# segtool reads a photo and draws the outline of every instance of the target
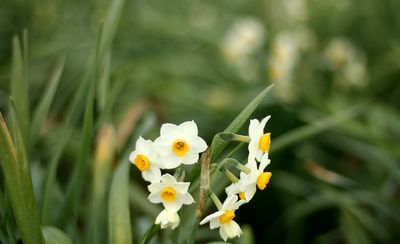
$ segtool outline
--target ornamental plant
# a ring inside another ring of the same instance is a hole
[[[148,201],[153,204],[162,204],[163,208],[154,220],[154,224],[143,238],[143,242],[148,242],[159,229],[169,229],[174,230],[180,226],[181,222],[180,212],[185,205],[198,204],[193,214],[194,221],[189,222],[190,234],[187,242],[193,242],[198,226],[209,223],[210,229],[219,228],[220,237],[225,241],[236,237],[240,237],[242,233],[240,226],[235,220],[235,212],[244,204],[248,204],[256,193],[257,189],[264,190],[267,186],[272,175],[272,172],[264,172],[266,167],[270,164],[269,151],[271,144],[271,133],[266,130],[266,124],[272,116],[268,115],[260,120],[248,118],[257,105],[270,89],[271,85],[249,104],[224,132],[216,134],[209,147],[205,140],[200,137],[197,125],[194,121],[187,121],[177,125],[169,123],[163,124],[160,129],[160,136],[152,140],[145,139],[141,136],[137,139],[135,147],[129,157],[130,162],[140,171],[144,181],[148,182],[147,188],[149,192]],[[226,177],[231,183],[224,187],[226,195],[225,199],[222,203],[220,194],[213,191],[213,184],[219,181],[218,177]],[[236,152],[247,143],[247,156],[243,161],[235,157]],[[208,200],[212,201],[218,210],[204,218],[203,213],[210,211],[205,207]],[[223,156],[219,156],[224,150],[228,143],[239,143],[234,149]],[[246,121],[249,123],[247,135],[235,134]],[[197,192],[198,198],[194,200],[193,194]]]

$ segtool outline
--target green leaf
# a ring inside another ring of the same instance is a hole
[[[59,83],[64,66],[65,62],[65,58],[61,58],[58,62],[51,76],[50,77],[49,84],[42,98],[33,114],[33,118],[31,128],[31,133],[30,138],[31,146],[35,142],[36,138],[41,126],[46,118],[48,113],[54,97]]]
[[[140,244],[148,244],[154,236],[160,229],[160,225],[156,224],[153,224],[146,232],[141,241],[140,240]]]
[[[372,243],[366,232],[362,227],[361,225],[350,212],[343,210],[341,216],[340,220],[341,228],[347,243],[352,244],[367,244]]]
[[[108,214],[109,222],[109,243],[116,244],[127,244],[132,243],[131,224],[130,220],[129,197],[129,164],[123,160],[122,161],[115,172],[113,178],[109,198],[109,210]]]
[[[1,167],[10,199],[15,218],[23,239],[24,243],[43,243],[43,238],[40,229],[40,224],[35,201],[29,166],[27,162],[23,140],[18,127],[18,121],[14,121],[14,130],[16,141],[15,146],[12,140],[4,120],[0,112],[0,153]]]
[[[12,70],[11,77],[11,82],[10,86],[11,90],[11,96],[14,101],[15,105],[15,111],[17,115],[19,123],[18,127],[20,128],[21,134],[25,145],[28,145],[29,127],[30,123],[29,106],[28,89],[26,69],[26,55],[27,50],[22,50],[20,42],[18,37],[14,35],[13,42]],[[25,37],[24,42],[24,46],[27,46]]]
[[[312,123],[303,126],[288,132],[284,134],[273,140],[270,152],[275,152],[295,143],[316,135],[322,132],[337,126],[345,121],[353,118],[363,112],[366,107],[364,104],[359,104],[332,116],[323,118]]]
[[[235,133],[239,131],[239,130],[247,121],[251,115],[264,98],[267,95],[274,85],[275,84],[272,84],[266,88],[255,98],[244,108],[241,112],[231,123],[224,131],[225,132]],[[211,153],[211,162],[213,162],[222,152],[229,142],[223,139],[217,134],[213,139],[213,140],[210,147]]]
[[[72,241],[64,232],[57,228],[52,226],[46,226],[42,227],[42,232],[45,239],[46,243],[51,244],[70,244],[74,243]]]

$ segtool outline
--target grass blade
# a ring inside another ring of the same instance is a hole
[[[20,128],[21,134],[25,145],[27,145],[29,134],[29,126],[30,122],[29,115],[29,105],[28,90],[26,70],[25,66],[26,62],[26,50],[22,50],[20,42],[18,37],[14,35],[13,42],[12,70],[11,79],[11,86],[10,84],[11,91],[11,97],[13,98],[15,105],[15,111],[17,115],[19,123],[18,127]],[[25,39],[23,44],[27,46]]]
[[[266,88],[255,98],[244,108],[241,112],[231,123],[224,131],[224,132],[228,132],[235,133],[242,127],[244,123],[246,123],[249,118],[254,111],[264,98],[270,91],[273,88],[274,84],[272,84]],[[211,156],[210,157],[212,162],[216,159],[227,145],[228,141],[222,139],[217,136],[215,136],[210,147],[211,152]]]
[[[36,207],[36,204],[33,192],[33,188],[31,179],[29,166],[27,161],[22,137],[17,127],[18,122],[14,120],[14,130],[16,137],[16,143],[14,144],[1,113],[0,114],[0,146],[1,144],[0,151],[1,167],[4,175],[7,190],[9,194],[12,207],[17,224],[21,232],[22,238],[24,243],[44,243],[41,231],[40,230],[40,223]]]
[[[54,97],[63,71],[65,62],[65,58],[61,58],[58,62],[50,78],[48,87],[47,88],[42,99],[39,103],[35,111],[34,112],[32,121],[30,138],[31,146],[35,141],[41,126],[46,117],[48,113]]]
[[[109,243],[114,244],[123,244],[132,243],[131,224],[130,220],[129,197],[129,164],[123,159],[119,166],[115,172],[113,178],[109,198],[109,210],[108,214],[109,222]]]
[[[74,243],[72,241],[64,232],[57,228],[52,226],[45,226],[43,227],[42,228],[42,232],[46,243],[63,244],[70,244]]]

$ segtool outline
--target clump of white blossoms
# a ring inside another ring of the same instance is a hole
[[[138,169],[142,173],[142,177],[149,182],[148,189],[150,193],[148,199],[151,203],[163,205],[163,209],[155,219],[155,224],[159,225],[161,229],[169,228],[174,229],[180,225],[180,218],[178,213],[183,206],[192,204],[196,201],[189,192],[190,182],[184,182],[186,165],[190,166],[196,164],[199,160],[199,154],[207,150],[207,144],[198,134],[197,125],[191,120],[178,125],[170,124],[162,124],[160,132],[160,136],[155,139],[154,143],[150,140],[146,140],[141,137],[136,141],[136,148],[130,155],[129,159]],[[221,135],[222,140],[248,142],[248,155],[246,161],[243,165],[234,158],[227,158],[219,162],[219,169],[233,183],[225,188],[227,196],[223,204],[210,188],[210,182],[204,179],[210,179],[209,162],[204,165],[204,160],[210,160],[209,150],[201,160],[202,164],[201,177],[207,176],[200,179],[200,186],[199,203],[196,212],[197,217],[201,216],[203,212],[199,208],[209,195],[218,210],[204,218],[199,224],[202,225],[209,222],[211,229],[219,228],[220,237],[225,241],[242,235],[242,231],[238,223],[234,221],[235,213],[241,205],[249,202],[254,196],[257,189],[264,190],[272,177],[272,172],[264,172],[265,168],[270,164],[269,153],[271,142],[270,133],[264,131],[267,123],[271,116],[266,116],[260,121],[256,119],[251,119],[247,135],[237,135],[229,132]],[[175,171],[174,176],[168,173],[162,174],[163,169],[171,170],[179,167],[179,171]],[[239,178],[231,171],[230,166],[234,166],[240,171]]]
[[[218,211],[208,216],[201,221],[200,224],[210,222],[210,229],[220,228],[220,236],[225,241],[231,238],[240,237],[242,232],[239,225],[233,219],[235,216],[235,212],[242,204],[247,203],[254,197],[257,189],[264,190],[268,184],[272,175],[272,172],[264,172],[265,168],[270,164],[269,153],[271,142],[270,133],[264,133],[265,126],[271,116],[266,116],[260,121],[256,119],[250,120],[249,131],[249,136],[235,135],[231,135],[232,140],[236,140],[249,143],[248,148],[248,155],[247,162],[244,166],[236,162],[236,168],[241,170],[239,179],[228,169],[222,170],[225,174],[233,183],[225,188],[227,197],[222,205],[220,201],[216,195],[211,190],[211,198],[218,209]]]
[[[192,121],[188,121],[179,125],[169,124],[163,124],[161,128],[160,135],[154,143],[150,140],[146,140],[141,137],[137,140],[135,150],[130,154],[129,159],[141,172],[144,179],[151,183],[148,187],[150,194],[148,198],[151,203],[163,203],[164,209],[156,218],[155,223],[160,225],[161,229],[168,228],[174,229],[179,225],[180,219],[178,213],[182,206],[194,203],[194,199],[188,191],[190,182],[180,182],[173,176],[168,173],[161,175],[161,169],[172,169],[176,168],[182,164],[195,164],[199,158],[199,154],[207,149],[207,144],[198,134],[197,125]]]

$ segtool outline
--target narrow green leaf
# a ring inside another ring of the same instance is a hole
[[[361,105],[357,105],[350,108],[332,116],[323,118],[314,122],[314,123],[303,126],[288,132],[286,134],[282,135],[272,141],[270,152],[275,152],[295,143],[304,140],[309,137],[314,136],[322,132],[337,126],[345,121],[353,118],[360,114],[364,109],[366,105],[362,104]]]
[[[13,42],[13,53],[12,62],[11,85],[11,96],[13,99],[15,104],[15,108],[19,123],[18,128],[19,126],[24,142],[24,144],[28,145],[29,127],[30,122],[29,107],[28,88],[26,70],[24,67],[24,63],[26,62],[26,50],[22,50],[20,42],[18,37],[14,35]],[[24,41],[24,45],[28,45]]]
[[[140,244],[148,244],[154,236],[160,229],[160,225],[156,224],[153,224],[153,225],[148,228],[150,229],[148,229],[140,242]]]
[[[111,186],[109,198],[109,210],[108,214],[109,222],[109,243],[116,244],[127,244],[132,243],[132,238],[130,217],[129,200],[129,164],[123,160],[120,164],[114,174]]]
[[[52,226],[45,226],[43,227],[42,228],[42,232],[45,240],[47,244],[70,244],[74,243],[72,241],[64,232],[57,228]]]
[[[74,165],[74,169],[70,180],[67,189],[67,194],[60,211],[61,217],[60,215],[61,227],[68,217],[76,217],[77,215],[80,199],[83,188],[85,177],[86,172],[89,165],[90,152],[92,135],[93,121],[94,95],[94,85],[92,82],[86,102],[86,106],[85,110],[83,126],[80,142],[80,151],[77,163]]]
[[[340,225],[341,228],[347,243],[352,244],[367,244],[372,243],[366,232],[362,227],[361,225],[350,212],[343,210],[342,213],[340,220],[341,226]]]
[[[103,111],[106,106],[108,93],[109,93],[110,85],[110,74],[111,70],[110,66],[111,62],[111,54],[109,51],[105,56],[104,60],[104,64],[102,64],[101,72],[99,78],[97,89],[98,107],[99,111]]]
[[[58,62],[50,78],[49,83],[43,97],[36,108],[34,112],[32,121],[31,130],[30,140],[31,144],[35,143],[36,138],[41,126],[46,118],[53,100],[55,94],[59,83],[64,66],[65,62],[65,58],[61,58]]]
[[[40,229],[40,224],[35,201],[29,166],[27,161],[22,137],[18,129],[18,122],[14,120],[14,131],[16,139],[16,144],[14,145],[4,120],[0,112],[0,154],[1,166],[5,180],[7,189],[10,199],[16,221],[21,233],[24,243],[43,243],[43,238]]]
[[[255,98],[244,108],[241,112],[231,123],[224,131],[225,132],[235,133],[239,131],[239,130],[247,121],[251,115],[264,98],[274,86],[274,84],[272,84],[266,88]],[[214,138],[210,147],[211,153],[211,162],[213,162],[220,154],[227,145],[228,141],[222,139],[217,134]]]

